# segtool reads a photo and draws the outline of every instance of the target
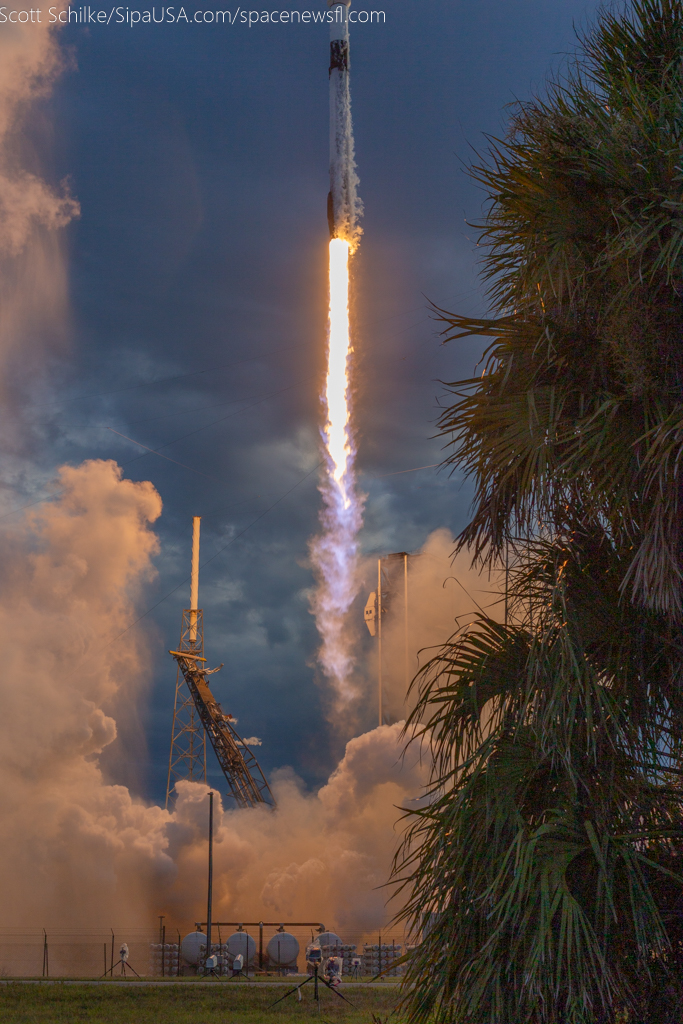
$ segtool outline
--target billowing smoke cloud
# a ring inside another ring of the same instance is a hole
[[[114,462],[90,461],[77,468],[64,467],[59,474],[60,497],[28,514],[18,526],[4,526],[0,542],[3,572],[0,578],[0,628],[4,637],[0,727],[0,817],[3,822],[0,871],[5,881],[0,891],[0,920],[11,927],[28,918],[67,929],[124,918],[134,923],[144,917],[150,886],[173,868],[164,850],[164,811],[135,803],[125,787],[106,785],[97,758],[116,737],[116,723],[107,711],[123,688],[140,690],[149,674],[149,656],[142,636],[135,628],[127,631],[124,642],[108,643],[133,620],[133,606],[143,583],[150,578],[157,541],[150,527],[162,511],[159,497],[151,484],[126,482]]]
[[[13,353],[20,351],[24,370],[32,364],[31,356],[38,356],[47,344],[60,339],[66,320],[67,278],[60,231],[78,212],[78,203],[70,196],[68,186],[51,187],[42,179],[36,147],[30,145],[28,128],[36,100],[48,94],[55,77],[62,68],[62,58],[48,24],[5,24],[0,35],[0,368],[5,368]]]
[[[271,781],[279,807],[273,812],[266,808],[219,812],[214,855],[217,884],[214,888],[214,914],[225,920],[319,920],[348,938],[369,934],[386,925],[396,908],[387,907],[390,893],[386,886],[399,833],[396,823],[401,808],[419,794],[426,780],[426,766],[415,749],[402,758],[401,723],[374,730],[348,742],[343,759],[327,783],[315,795],[303,792],[296,778],[285,769]],[[190,905],[201,907],[205,896],[207,803],[206,788],[192,783],[180,783],[174,819],[169,826],[169,851],[178,867],[178,880],[168,903],[180,918]]]
[[[4,839],[0,849],[0,929],[15,928],[28,920],[62,931],[100,931],[112,924],[150,927],[160,911],[184,928],[205,914],[207,787],[183,782],[173,814],[134,798],[126,787],[110,783],[100,760],[116,739],[115,715],[129,704],[144,701],[150,670],[149,649],[139,626],[112,642],[135,618],[141,590],[152,575],[157,542],[151,526],[161,512],[161,500],[151,484],[127,482],[114,462],[92,461],[60,470],[55,500],[28,513],[18,526],[5,526],[1,535],[0,620],[3,637],[3,671],[0,681],[0,812]],[[335,773],[317,794],[306,793],[290,770],[281,771],[273,781],[279,809],[224,810],[216,800],[215,890],[216,914],[228,919],[290,918],[318,920],[352,935],[374,930],[388,921],[386,882],[397,837],[398,807],[419,795],[426,774],[417,751],[402,760],[401,726],[393,724],[351,740]]]

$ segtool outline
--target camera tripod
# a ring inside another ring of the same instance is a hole
[[[108,973],[113,976],[113,970],[121,964],[121,975],[126,978],[126,967],[134,973],[137,978],[140,978],[140,976],[135,969],[125,960],[121,959],[103,974],[102,977],[106,977]]]
[[[356,1008],[354,1004],[344,996],[328,981],[323,977],[319,977],[319,968],[317,963],[313,963],[313,974],[308,977],[305,981],[291,989],[267,1008],[270,1009],[289,996],[297,992],[299,1000],[301,997],[300,990],[312,980],[314,981],[314,999],[320,1011],[320,1007],[319,980],[336,995],[340,998]]]

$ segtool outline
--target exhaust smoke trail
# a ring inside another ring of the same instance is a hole
[[[311,555],[318,574],[318,585],[312,604],[322,642],[319,657],[324,673],[333,681],[339,698],[347,702],[354,694],[351,678],[354,663],[347,634],[346,615],[357,593],[358,533],[362,524],[363,498],[357,494],[354,464],[355,457],[350,406],[350,359],[352,352],[349,317],[349,258],[357,247],[361,231],[357,221],[363,209],[358,198],[349,86],[348,0],[327,0],[334,12],[330,44],[330,192],[328,198],[328,219],[330,231],[329,271],[328,365],[324,395],[325,419],[322,435],[326,457],[325,477],[320,486],[324,504],[321,516],[323,532],[311,542]]]

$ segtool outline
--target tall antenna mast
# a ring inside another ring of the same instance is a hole
[[[167,783],[166,808],[176,783],[182,779],[206,783],[206,739],[204,727],[197,712],[195,702],[179,665],[177,674]],[[177,649],[204,658],[203,612],[198,606],[199,550],[201,517],[193,517],[193,533],[190,602],[190,609],[183,609],[180,639]]]
[[[190,613],[189,620],[190,624],[189,635],[189,641],[196,644],[197,632],[198,592],[199,570],[199,557],[200,527],[201,517],[193,517],[193,532],[191,576]]]

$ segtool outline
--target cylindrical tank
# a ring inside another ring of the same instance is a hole
[[[182,956],[188,964],[195,965],[199,964],[201,958],[205,955],[207,938],[205,934],[201,932],[193,932],[185,936],[182,941],[181,948]]]
[[[234,933],[228,938],[227,947],[231,958],[241,954],[244,958],[244,965],[253,962],[256,952],[256,944],[254,939],[245,931],[239,931]]]
[[[315,941],[322,947],[327,946],[337,946],[342,947],[343,943],[342,939],[335,933],[329,932],[324,932],[317,937]]]
[[[298,941],[291,933],[285,932],[277,932],[269,941],[267,947],[267,952],[269,961],[272,966],[280,968],[292,968],[296,967],[300,946]]]

